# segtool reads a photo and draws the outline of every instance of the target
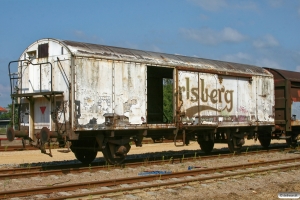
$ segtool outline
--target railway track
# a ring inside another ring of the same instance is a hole
[[[94,164],[95,166],[90,165],[89,167],[82,167],[81,168],[82,164],[78,165],[77,164],[73,165],[49,166],[45,167],[43,166],[39,166],[33,167],[29,166],[20,168],[16,168],[0,169],[0,180],[10,179],[17,178],[23,178],[37,176],[62,175],[71,173],[94,172],[102,170],[123,168],[127,167],[133,168],[141,166],[159,165],[168,164],[180,163],[189,161],[214,159],[221,158],[226,158],[236,156],[250,155],[259,154],[279,152],[283,149],[273,149],[271,150],[262,150],[258,151],[244,152],[240,154],[224,154],[204,156],[192,156],[180,157],[168,159],[161,159],[149,161],[150,160],[142,161],[142,162],[138,159],[129,160],[123,165],[118,165],[112,166],[107,164],[103,162]],[[59,168],[61,169],[54,169]]]
[[[184,150],[180,151],[157,152],[148,153],[146,156],[141,155],[139,159],[134,156],[134,158],[129,158],[134,155],[129,155],[127,159],[124,162],[124,164],[135,162],[145,162],[145,160],[150,161],[160,160],[163,156],[166,160],[175,159],[179,159],[183,157],[187,158],[191,157],[200,156],[202,157],[208,155],[200,150]],[[18,168],[24,168],[27,170],[29,169],[33,170],[35,169],[39,171],[46,170],[57,169],[78,168],[88,166],[81,163],[71,163],[62,165],[62,163],[56,164],[56,160],[52,162],[36,163],[26,163],[20,164],[19,167],[14,169],[18,170],[22,170]],[[266,150],[261,147],[253,146],[246,146],[242,150],[242,154],[245,153],[255,152],[262,151],[260,152],[269,151],[280,151],[289,150],[286,144],[282,144],[278,145],[272,145]],[[233,155],[227,150],[218,150],[210,153],[210,156],[219,156],[224,154]],[[89,166],[97,166],[106,165],[105,161],[100,159],[100,160],[91,163]],[[68,150],[56,150],[64,152]],[[1,168],[0,173],[1,175]]]
[[[92,192],[70,195],[66,198],[75,198],[87,196],[104,195],[104,194],[141,189],[181,184],[186,184],[190,182],[211,180],[212,179],[220,179],[230,177],[276,171],[284,171],[292,169],[299,169],[300,163],[300,157],[276,160],[236,165],[226,166],[213,168],[189,170],[180,172],[172,172],[169,174],[165,174],[145,176],[139,176],[127,178],[114,179],[112,180],[95,181],[80,183],[59,185],[55,185],[44,187],[32,188],[0,192],[0,198],[8,198],[30,196],[40,194],[56,193],[62,191],[74,191],[81,189],[98,190],[95,188],[109,187],[109,190],[93,191]],[[131,185],[129,184],[143,183],[148,183],[144,184],[135,185],[124,188],[119,186],[123,184]],[[52,199],[65,199],[67,196],[59,196]],[[162,182],[155,183],[158,179]]]

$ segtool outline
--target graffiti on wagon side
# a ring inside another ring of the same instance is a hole
[[[200,87],[190,87],[190,80],[187,76],[185,79],[185,85],[180,87],[179,86],[180,92],[181,94],[185,93],[185,98],[193,102],[199,102],[200,105],[194,106],[191,107],[186,110],[186,115],[191,116],[199,112],[206,110],[210,110],[220,112],[224,111],[228,112],[228,113],[232,111],[233,107],[233,90],[226,90],[226,88],[225,87],[212,89],[212,88],[206,86],[205,81],[204,79],[200,79]],[[213,105],[218,105],[216,104],[221,104],[225,106],[222,108],[217,108],[217,106],[210,106]],[[209,105],[201,105],[201,103],[209,103]]]

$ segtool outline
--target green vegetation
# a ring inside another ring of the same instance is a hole
[[[12,117],[13,113],[12,114],[13,109],[12,104],[10,104],[6,107],[8,107],[8,112],[0,114],[0,120],[11,120],[8,126],[12,126],[12,119],[11,121]],[[17,105],[14,108],[14,120],[16,126],[18,123],[18,104],[14,104]],[[6,134],[6,127],[0,127],[0,134]]]
[[[0,129],[0,135],[5,135],[6,133],[6,128],[2,127]]]
[[[164,77],[163,82],[163,111],[166,119],[163,120],[167,120],[164,122],[173,122],[173,79],[165,79]]]
[[[12,104],[9,104],[8,107],[8,109],[9,107],[8,112],[0,114],[0,120],[6,120],[11,119],[12,114],[11,110],[12,111],[11,107],[12,109]]]
[[[7,112],[7,113],[0,114],[0,120],[7,120],[11,118],[11,114]]]

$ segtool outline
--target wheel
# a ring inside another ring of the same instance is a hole
[[[228,141],[228,148],[231,153],[241,153],[241,150],[242,146],[238,146],[234,147],[233,138],[232,141]]]
[[[102,148],[102,152],[104,157],[109,164],[115,165],[120,164],[125,160],[126,156],[129,151],[131,147],[129,144],[130,143],[121,146],[119,145],[109,143],[108,142],[103,150]]]
[[[235,151],[234,146],[232,138],[231,140],[228,140],[227,144],[228,142],[228,148],[231,153],[233,153]]]
[[[286,144],[287,142],[288,147],[295,148],[297,147],[297,140],[293,140],[290,138],[288,139],[286,139]]]
[[[199,141],[198,142],[199,146],[200,145],[201,150],[205,152],[207,154],[209,154],[213,149],[214,145],[214,141],[210,140],[207,141],[201,140]]]
[[[267,134],[259,134],[258,137],[258,139],[262,147],[263,146],[264,148],[268,148],[271,142],[271,135]]]
[[[96,158],[97,154],[97,152],[91,150],[87,150],[81,149],[83,150],[78,150],[74,152],[75,156],[78,160],[84,164],[89,164]]]
[[[298,134],[294,132],[289,133],[291,134],[287,134],[291,136],[289,139],[286,139],[286,142],[288,146],[292,148],[296,148],[297,146],[297,138]]]
[[[227,137],[228,148],[231,153],[240,153],[241,151],[242,146],[244,143],[244,139],[237,138],[232,136],[232,134],[228,133],[230,134],[226,133]],[[234,141],[235,139],[236,146],[234,145]]]
[[[291,138],[287,139],[286,140],[286,144],[287,142],[288,147],[295,148],[297,147],[297,140],[294,140]]]

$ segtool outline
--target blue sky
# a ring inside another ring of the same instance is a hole
[[[33,0],[20,1],[14,0],[0,0],[0,106],[6,107],[11,101],[7,66],[10,60],[17,60],[22,52],[32,43],[41,38],[54,38],[138,49],[205,58],[249,64],[265,67],[278,68],[296,71],[300,71],[300,0],[179,0],[129,0],[125,1],[109,0],[91,0],[87,1],[71,0],[53,0],[49,1]]]

